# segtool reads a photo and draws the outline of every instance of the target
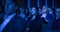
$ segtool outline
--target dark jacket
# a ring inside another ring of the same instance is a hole
[[[10,21],[7,25],[2,32],[24,32],[25,30],[25,25],[26,21],[22,18],[16,15],[10,20]]]
[[[46,23],[44,19],[39,17],[38,14],[35,19],[31,21],[29,28],[30,26],[30,32],[41,32],[42,27],[43,23]]]
[[[57,21],[53,22],[52,30],[60,30],[60,20],[58,19],[55,20]]]

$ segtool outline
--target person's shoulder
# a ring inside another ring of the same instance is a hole
[[[25,21],[25,19],[21,18],[23,17],[17,16],[17,20],[21,21]]]

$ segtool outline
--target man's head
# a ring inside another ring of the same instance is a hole
[[[44,5],[42,9],[43,13],[46,13],[47,11],[47,7],[45,6]]]
[[[11,14],[15,12],[16,8],[15,3],[12,1],[6,1],[5,6],[5,13],[7,14]]]
[[[31,14],[36,14],[36,8],[34,7],[32,7]]]
[[[60,8],[59,8],[57,9],[56,10],[56,15],[60,20]]]

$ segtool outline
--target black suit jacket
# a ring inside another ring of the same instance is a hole
[[[6,26],[2,32],[25,32],[25,25],[26,21],[22,18],[16,15],[10,20],[10,21],[7,26]]]
[[[53,22],[52,26],[53,24],[52,29],[53,30],[60,30],[60,20],[58,19],[57,18],[55,22]]]
[[[30,27],[29,25],[30,29],[30,32],[41,32],[42,26],[45,22],[45,20],[44,19],[39,17],[40,16],[36,16],[36,18],[30,22]]]

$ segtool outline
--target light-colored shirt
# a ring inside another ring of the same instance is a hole
[[[16,14],[11,14],[13,15],[8,16],[3,22],[0,27],[0,32],[2,32],[2,31],[10,21]]]
[[[48,14],[42,14],[41,18],[42,16],[42,18],[46,18],[46,15]]]
[[[34,17],[33,15],[31,21],[35,19],[36,18],[35,14]]]
[[[48,22],[50,21],[46,19],[47,14],[42,14],[42,16],[41,17],[45,19],[46,22]]]
[[[20,18],[21,17],[25,19],[25,17],[24,13],[21,12],[20,14]]]

